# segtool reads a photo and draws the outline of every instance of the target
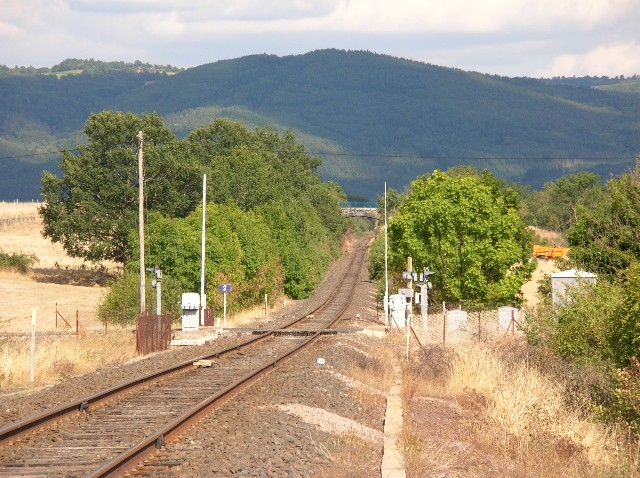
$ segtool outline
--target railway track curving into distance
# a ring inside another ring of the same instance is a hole
[[[27,476],[117,476],[132,468],[209,411],[291,356],[309,345],[337,324],[348,307],[364,263],[367,243],[365,239],[354,248],[349,266],[325,301],[309,313],[270,324],[269,330],[260,330],[248,340],[131,380],[4,426],[0,430],[0,477]],[[205,363],[203,367],[193,366],[194,362]]]

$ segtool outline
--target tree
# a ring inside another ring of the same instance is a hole
[[[614,275],[640,260],[640,157],[635,169],[631,172],[610,180],[606,184],[600,201],[588,207],[578,207],[576,223],[567,231],[567,238],[571,248],[570,258],[577,266],[599,274]]]
[[[541,191],[535,192],[528,195],[525,201],[527,221],[533,225],[552,230],[563,232],[570,228],[575,223],[577,216],[577,211],[580,206],[592,207],[598,204],[601,199],[600,176],[587,172],[580,172],[559,178],[555,181],[545,183]]]
[[[198,198],[199,168],[178,150],[173,133],[164,126],[160,117],[154,114],[139,117],[131,113],[105,111],[89,116],[84,131],[88,138],[88,146],[77,145],[78,154],[64,151],[60,167],[64,174],[62,179],[47,171],[43,174],[41,191],[44,203],[39,211],[44,223],[43,235],[55,242],[60,242],[69,255],[92,261],[111,260],[123,263],[130,257],[129,233],[137,227],[138,192],[137,135],[139,131],[144,131],[145,197],[145,209],[173,216],[184,216],[196,206]]]
[[[436,170],[433,174],[420,177],[411,184],[411,189],[389,224],[389,234],[391,257],[391,267],[396,273],[402,270],[407,256],[412,256],[414,268],[428,267],[438,272],[433,278],[435,297],[442,300],[488,302],[496,304],[517,303],[521,301],[519,290],[531,273],[533,264],[530,260],[530,239],[523,222],[519,216],[519,197],[514,191],[507,189],[489,173],[453,177]]]
[[[393,212],[400,206],[403,200],[402,194],[393,188],[387,189],[386,205],[386,209],[387,217],[390,217]],[[385,199],[384,195],[377,197],[378,206],[377,208],[378,216],[382,221],[384,219],[385,209]]]

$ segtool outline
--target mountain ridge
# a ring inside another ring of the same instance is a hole
[[[32,140],[32,150],[41,151],[56,138],[68,148],[81,137],[82,123],[88,114],[103,109],[159,113],[177,134],[184,135],[195,126],[206,124],[217,115],[239,120],[254,127],[266,123],[296,132],[310,152],[324,144],[327,150],[315,152],[324,159],[320,171],[325,179],[337,181],[350,194],[375,198],[383,181],[400,190],[418,175],[457,164],[469,164],[493,170],[500,177],[538,187],[547,180],[584,168],[605,176],[619,173],[631,166],[640,149],[640,95],[631,91],[610,91],[613,86],[633,80],[592,80],[589,86],[576,86],[566,79],[541,80],[481,74],[362,51],[322,50],[281,57],[263,54],[210,63],[171,74],[122,71],[52,77],[41,81],[20,77],[13,89],[6,87],[10,79],[0,76],[0,111],[6,119],[0,121],[0,158],[30,151],[19,147],[24,136],[46,138],[40,141]],[[27,125],[28,133],[16,126]]]

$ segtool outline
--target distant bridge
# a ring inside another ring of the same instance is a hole
[[[365,217],[377,220],[378,218],[378,202],[344,202],[339,204],[342,211],[342,215],[345,217]]]

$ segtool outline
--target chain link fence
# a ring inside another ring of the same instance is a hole
[[[411,320],[412,336],[423,346],[439,344],[447,346],[472,341],[490,341],[505,336],[519,334],[519,328],[524,319],[524,312],[520,309],[509,307],[502,307],[498,309],[468,312],[457,306],[446,304],[434,307],[429,307],[428,314],[422,316],[419,304],[414,308]]]

